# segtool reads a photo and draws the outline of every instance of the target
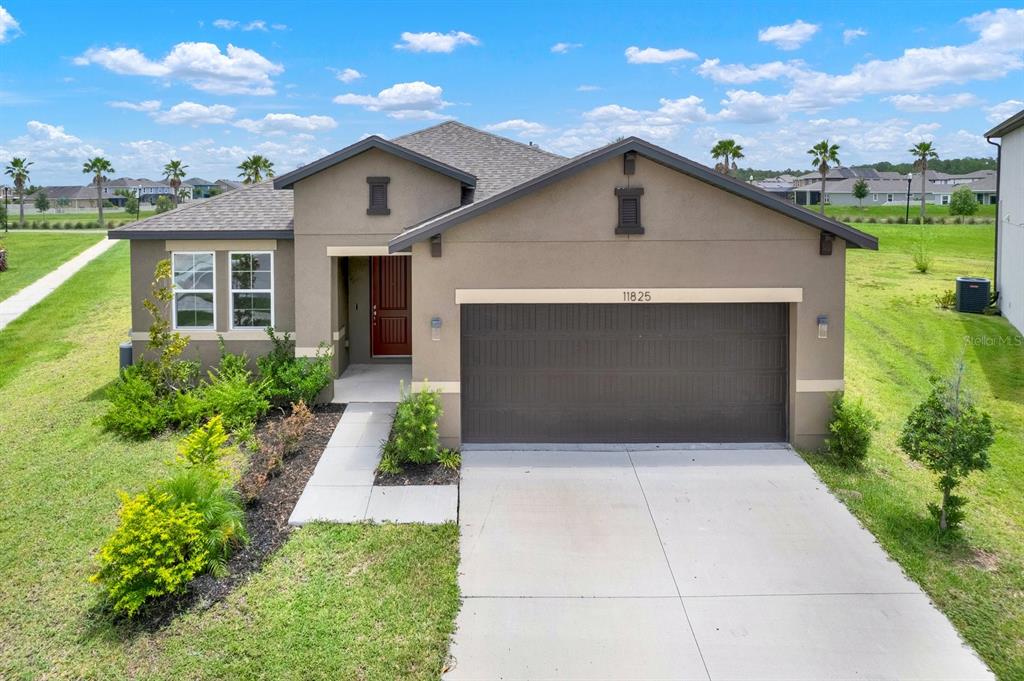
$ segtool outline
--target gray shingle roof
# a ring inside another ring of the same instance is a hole
[[[502,190],[566,163],[569,159],[541,149],[480,130],[455,121],[450,121],[393,139],[394,143],[476,176],[477,182],[473,200],[479,201]]]
[[[268,181],[226,193],[151,217],[110,231],[110,238],[167,238],[168,234],[180,238],[184,236],[203,236],[208,233],[230,232],[234,237],[243,235],[289,237],[293,227],[293,192],[289,190],[274,190],[272,182]]]

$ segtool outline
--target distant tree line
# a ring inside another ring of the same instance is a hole
[[[962,158],[929,160],[928,169],[950,174],[964,174],[985,169],[996,170],[996,160],[992,158],[966,157]],[[741,179],[747,180],[752,176],[755,181],[774,177],[784,174],[790,174],[796,176],[807,174],[808,170],[804,168],[779,170],[766,170],[750,168],[740,168],[734,170],[734,175]],[[915,162],[895,163],[884,161],[871,164],[855,164],[859,167],[868,167],[880,171],[893,171],[903,174],[914,171]]]

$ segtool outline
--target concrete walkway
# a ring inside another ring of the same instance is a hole
[[[87,264],[112,247],[117,242],[110,239],[105,239],[90,247],[61,265],[54,270],[33,282],[10,297],[0,302],[0,330],[1,330],[51,293]]]
[[[588,451],[584,448],[547,451],[464,450],[460,502],[460,586],[463,600],[453,644],[449,681],[496,679],[659,679],[820,681],[827,679],[973,680],[994,678],[917,585],[910,581],[841,503],[828,492],[809,466],[788,447],[662,451],[624,447],[616,451]]]
[[[389,437],[396,404],[384,403],[349,403],[289,519],[289,524],[299,526],[316,520],[343,523],[364,521],[438,524],[457,521],[458,507],[458,485],[374,486],[375,472],[380,459],[380,444]]]

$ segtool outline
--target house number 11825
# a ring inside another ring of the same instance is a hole
[[[628,290],[623,292],[623,301],[628,302],[641,303],[650,302],[652,298],[650,290]]]

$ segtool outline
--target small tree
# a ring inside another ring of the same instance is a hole
[[[132,193],[126,198],[124,207],[127,214],[137,214],[139,210],[139,198]]]
[[[157,262],[151,287],[151,297],[143,300],[143,305],[153,318],[149,331],[149,341],[147,347],[157,355],[155,383],[163,390],[175,391],[184,387],[192,381],[198,371],[198,364],[179,360],[190,340],[178,332],[172,330],[172,325],[166,314],[166,310],[170,307],[174,297],[170,259]]]
[[[950,215],[955,216],[970,216],[976,213],[979,205],[972,190],[966,185],[961,185],[953,192],[950,200],[949,209]]]
[[[990,415],[977,409],[963,384],[965,369],[962,357],[951,379],[943,381],[933,380],[932,393],[909,414],[898,442],[899,446],[912,460],[920,462],[939,476],[937,486],[942,495],[941,505],[929,504],[929,510],[938,522],[941,534],[957,527],[963,518],[964,499],[953,494],[957,485],[973,471],[989,468],[988,451],[995,438]]]
[[[863,199],[866,198],[869,192],[869,187],[865,179],[862,178],[858,178],[852,188],[852,193],[854,197],[858,199],[859,207],[863,209]]]
[[[171,210],[174,206],[172,199],[166,195],[162,195],[157,198],[156,205],[156,213],[162,213]]]
[[[38,191],[35,196],[34,205],[38,212],[44,213],[50,209],[50,202],[45,191]]]

